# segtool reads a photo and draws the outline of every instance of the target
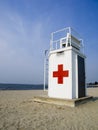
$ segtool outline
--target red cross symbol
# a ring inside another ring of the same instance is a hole
[[[59,64],[61,65],[58,65],[58,71],[53,71],[53,77],[56,78],[57,76],[58,80],[58,84],[63,84],[63,77],[68,77],[69,75],[69,71],[67,70],[64,71],[63,68],[63,64]]]

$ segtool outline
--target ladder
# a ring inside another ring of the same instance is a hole
[[[43,88],[45,92],[47,90],[46,86],[48,85],[48,72],[49,66],[48,68],[49,64],[48,55],[48,50],[45,50],[44,57],[44,88]]]

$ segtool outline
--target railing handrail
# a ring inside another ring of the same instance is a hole
[[[74,29],[70,27],[66,27],[66,28],[61,29],[51,33],[50,47],[50,50],[54,50],[58,48],[54,46],[58,45],[56,44],[61,44],[61,39],[64,39],[69,41],[69,42],[71,46],[72,39],[75,38],[76,38],[76,40],[80,42],[79,45],[76,46],[79,46],[80,50],[82,48],[84,48],[83,41],[80,36]]]

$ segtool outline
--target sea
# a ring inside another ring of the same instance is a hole
[[[0,90],[43,90],[43,84],[6,84],[2,83],[4,84],[0,83]],[[46,90],[48,88],[47,84],[46,86]]]
[[[44,85],[42,84],[10,84],[0,83],[0,90],[43,90],[44,89]],[[98,85],[94,86],[94,85],[89,86],[88,84],[87,88],[96,87],[98,87]],[[48,89],[48,85],[46,85],[45,88]]]

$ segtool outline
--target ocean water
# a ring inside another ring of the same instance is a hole
[[[42,90],[43,88],[43,84],[33,85],[35,84],[0,84],[0,90]],[[47,89],[47,86],[46,87]]]

